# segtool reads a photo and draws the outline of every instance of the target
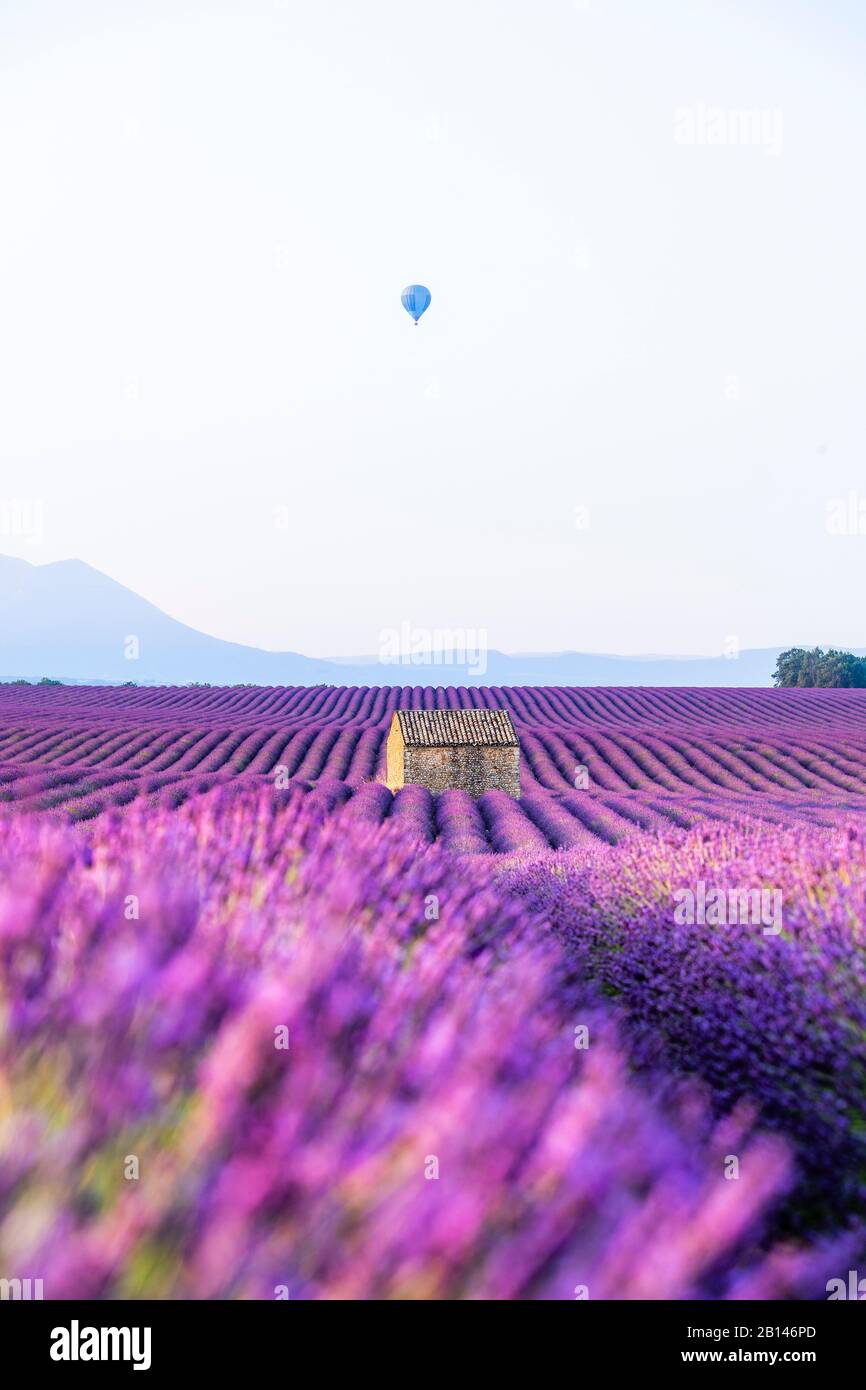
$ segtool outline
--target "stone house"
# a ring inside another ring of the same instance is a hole
[[[520,796],[520,746],[509,714],[506,710],[460,709],[456,710],[399,710],[394,713],[387,741],[386,763],[388,787],[395,791],[406,784],[420,784],[435,792],[453,788],[463,789],[475,797],[490,789],[501,789],[515,797]]]

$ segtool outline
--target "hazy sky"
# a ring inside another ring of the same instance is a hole
[[[732,635],[743,647],[805,640],[864,645],[866,553],[866,196],[864,192],[866,7],[847,0],[435,0],[4,0],[0,7],[0,550],[35,562],[81,557],[196,627],[237,641],[322,655],[376,652],[383,627],[486,629],[493,648],[717,653]],[[433,303],[417,330],[400,305],[400,289],[415,280],[431,287]],[[43,508],[43,533],[25,534],[13,504],[28,498]]]

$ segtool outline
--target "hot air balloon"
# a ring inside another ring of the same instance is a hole
[[[416,327],[420,318],[428,307],[431,301],[431,293],[425,286],[416,284],[407,287],[402,291],[401,300],[404,307],[413,318]]]

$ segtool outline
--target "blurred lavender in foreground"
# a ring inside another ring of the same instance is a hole
[[[560,944],[526,904],[489,887],[480,867],[417,844],[432,833],[428,800],[405,795],[399,824],[381,829],[334,805],[326,787],[317,803],[220,789],[177,810],[135,808],[82,832],[22,816],[0,820],[0,1273],[43,1278],[46,1297],[414,1298],[663,1298],[823,1296],[824,1282],[846,1264],[851,1247],[763,1250],[765,1222],[794,1179],[784,1140],[753,1135],[744,1107],[713,1127],[697,1093],[648,1076],[632,1079],[608,1010],[572,985]],[[443,813],[477,834],[473,810],[452,797]],[[734,1153],[741,1176],[726,1180],[725,1163]],[[574,1046],[577,1026],[588,1028],[588,1048]]]

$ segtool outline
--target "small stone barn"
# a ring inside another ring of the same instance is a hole
[[[456,710],[400,710],[394,713],[387,742],[387,784],[394,791],[409,783],[423,785],[435,793],[452,788],[464,789],[474,797],[497,787],[517,798],[520,794],[520,747],[509,713],[504,710],[460,709]]]

